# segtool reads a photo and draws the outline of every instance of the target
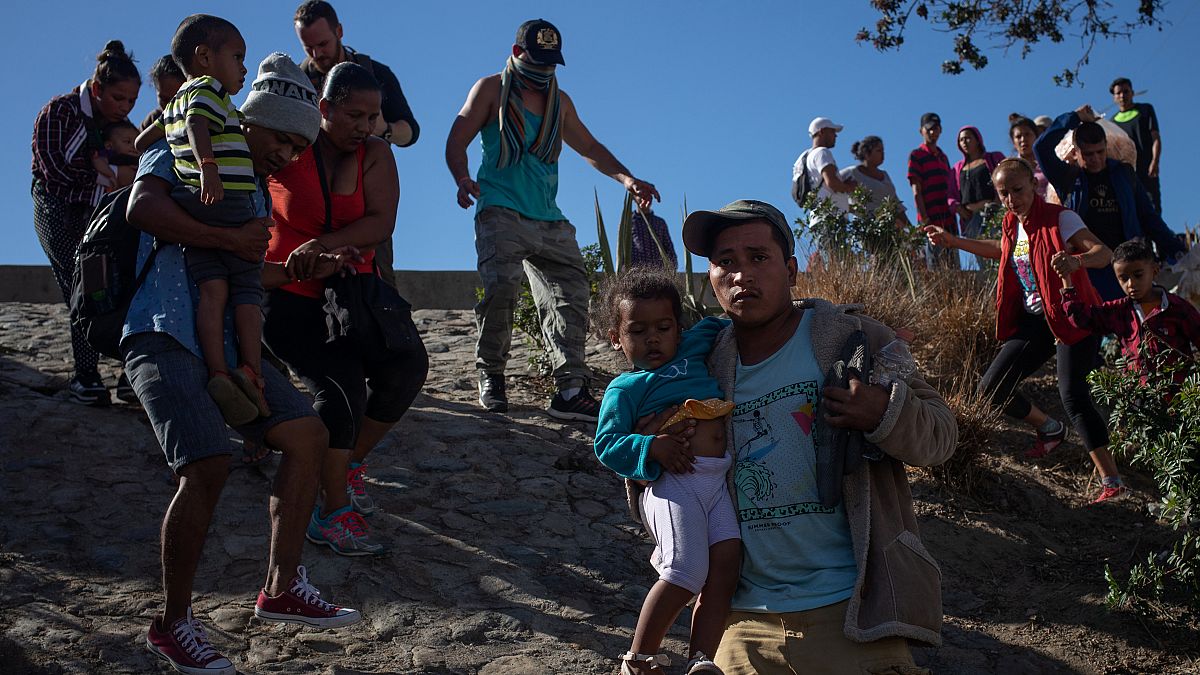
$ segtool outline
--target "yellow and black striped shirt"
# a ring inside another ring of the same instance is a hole
[[[200,187],[200,166],[187,134],[186,119],[198,115],[206,120],[211,136],[211,143],[223,189],[237,191],[255,191],[257,188],[249,149],[241,128],[241,114],[218,80],[210,76],[201,76],[186,82],[165,108],[155,124],[164,131],[174,157],[174,169],[180,180],[193,187]]]

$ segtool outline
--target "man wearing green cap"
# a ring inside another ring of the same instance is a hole
[[[457,186],[457,201],[464,210],[475,204],[476,245],[484,295],[475,308],[479,333],[476,351],[481,406],[490,411],[507,412],[504,376],[511,342],[512,316],[525,273],[538,309],[558,391],[548,407],[548,414],[559,419],[596,421],[599,405],[588,390],[588,373],[584,358],[589,288],[574,228],[556,205],[559,155],[564,142],[574,149],[599,171],[621,183],[643,208],[660,196],[653,185],[634,176],[583,124],[571,98],[557,87],[556,66],[563,65],[561,33],[551,23],[540,19],[522,23],[503,72],[477,80],[452,126],[446,144],[446,162]],[[482,132],[483,158],[475,180],[470,176],[467,145]]]
[[[709,277],[717,298],[733,324],[717,337],[708,364],[726,396],[734,402],[728,448],[734,462],[730,477],[744,548],[743,565],[728,624],[715,661],[726,675],[863,671],[917,673],[906,640],[939,644],[941,619],[940,572],[919,538],[904,466],[935,466],[953,454],[958,430],[948,405],[917,373],[889,378],[847,348],[866,348],[871,355],[895,338],[892,329],[851,309],[817,299],[791,300],[797,270],[793,233],[781,212],[767,203],[742,199],[715,211],[695,211],[685,220],[683,238],[690,252],[709,258]]]

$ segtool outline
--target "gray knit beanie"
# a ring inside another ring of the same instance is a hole
[[[245,122],[261,126],[271,130],[294,133],[303,137],[311,143],[315,141],[320,127],[321,115],[318,106],[318,96],[309,79],[287,54],[276,52],[267,56],[260,64],[256,78],[241,110]]]

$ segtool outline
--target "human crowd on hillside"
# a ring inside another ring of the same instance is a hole
[[[561,32],[541,18],[521,23],[502,70],[473,83],[448,135],[444,152],[460,207],[473,208],[482,294],[476,309],[479,404],[491,414],[508,412],[505,377],[515,304],[526,276],[542,321],[556,388],[546,412],[557,419],[596,422],[596,457],[626,480],[631,509],[652,537],[658,579],[645,600],[621,673],[661,673],[671,663],[659,646],[684,606],[696,597],[687,673],[917,672],[907,642],[941,643],[940,569],[920,540],[904,467],[944,463],[958,443],[954,414],[922,376],[895,331],[852,308],[790,296],[797,272],[795,236],[785,216],[769,203],[745,199],[688,215],[682,229],[686,250],[709,260],[709,278],[725,318],[707,318],[687,331],[672,271],[676,258],[665,223],[651,208],[660,195],[591,134],[556,75],[564,61]],[[390,252],[400,187],[392,148],[415,144],[421,131],[393,71],[343,43],[344,28],[329,2],[309,0],[291,18],[306,59],[273,52],[257,66],[240,110],[230,99],[247,85],[246,42],[232,22],[206,14],[186,16],[150,73],[159,105],[137,128],[127,119],[141,87],[141,74],[119,40],[106,44],[91,78],[41,109],[32,135],[34,224],[66,300],[77,283],[76,253],[101,196],[120,193],[139,244],[119,346],[123,370],[115,394],[144,408],[179,486],[162,523],[163,604],[144,637],[148,649],[184,673],[234,673],[191,611],[193,587],[205,537],[230,466],[229,427],[243,436],[249,462],[271,448],[282,455],[272,490],[267,574],[253,610],[259,619],[329,629],[353,625],[362,613],[322,598],[301,562],[304,539],[350,557],[386,554],[365,517],[378,510],[366,487],[367,458],[421,392],[430,364],[407,302],[395,291]],[[1200,322],[1192,306],[1152,285],[1159,261],[1182,251],[1161,218],[1157,178],[1161,143],[1153,108],[1133,101],[1129,80],[1117,80],[1112,89],[1138,151],[1134,168],[1107,157],[1108,133],[1086,105],[1042,127],[1023,117],[1012,120],[1013,159],[987,152],[977,128],[965,126],[956,139],[964,158],[952,169],[938,144],[942,120],[932,112],[920,118],[922,145],[910,154],[908,177],[933,264],[957,266],[957,249],[1001,260],[997,331],[1004,345],[981,385],[997,406],[1038,429],[1031,456],[1042,457],[1065,439],[1066,428],[1015,392],[1016,384],[1057,351],[1064,407],[1105,479],[1098,503],[1125,492],[1107,447],[1107,431],[1082,382],[1095,360],[1097,333],[1114,332],[1132,354],[1149,340],[1189,354]],[[564,143],[629,191],[638,205],[633,244],[636,267],[607,280],[593,303],[574,228],[557,205],[558,161]],[[792,181],[842,205],[860,184],[874,206],[897,192],[882,165],[883,141],[871,135],[853,145],[860,165],[839,172],[830,152],[842,127],[821,117],[808,127],[813,146],[798,159]],[[73,321],[71,399],[92,406],[110,402],[91,337]],[[589,326],[631,365],[597,399],[590,391],[584,344]],[[997,203],[1007,208],[1000,241],[978,239],[987,210]],[[482,161],[472,174],[466,148],[480,136]],[[302,382],[311,399],[290,384],[288,370]]]

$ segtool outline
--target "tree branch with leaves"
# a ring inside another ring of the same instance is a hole
[[[1040,42],[1062,43],[1068,36],[1080,39],[1081,52],[1073,67],[1068,67],[1052,77],[1056,84],[1069,87],[1079,81],[1079,72],[1088,62],[1092,51],[1099,41],[1131,37],[1135,31],[1147,28],[1162,30],[1163,0],[959,0],[869,0],[872,7],[881,14],[873,29],[864,26],[855,37],[859,43],[869,43],[880,51],[898,50],[905,43],[905,32],[913,15],[929,23],[936,31],[954,34],[954,57],[941,63],[945,74],[961,74],[966,66],[979,70],[985,68],[989,61],[985,51],[1019,48],[1021,57],[1025,59]]]

